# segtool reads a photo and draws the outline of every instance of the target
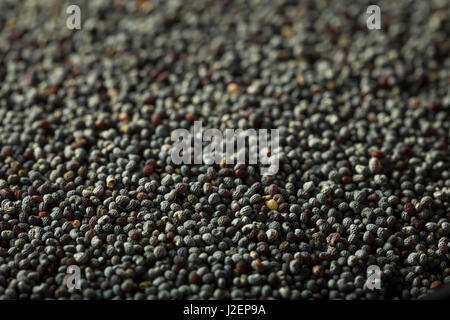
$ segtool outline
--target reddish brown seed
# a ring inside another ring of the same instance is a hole
[[[413,204],[411,203],[406,203],[404,206],[404,210],[410,215],[414,215],[416,212],[416,210]]]
[[[239,168],[235,169],[235,175],[237,178],[241,178],[241,179],[246,177],[247,175],[247,170],[244,168]]]
[[[435,149],[440,150],[446,150],[448,146],[447,142],[445,138],[443,138],[439,139],[439,140],[435,142],[434,147]]]
[[[114,244],[116,240],[116,236],[113,234],[109,234],[108,236],[107,234],[106,240],[108,244],[112,245]]]
[[[162,123],[162,119],[161,115],[157,114],[153,114],[151,118],[152,122],[152,123],[155,127],[161,124]]]
[[[58,91],[58,87],[56,86],[49,86],[47,89],[47,91],[49,95],[53,95],[57,93]]]
[[[294,243],[296,241],[296,237],[294,233],[292,232],[288,232],[286,236],[287,241],[291,243]]]
[[[249,272],[247,263],[243,261],[238,261],[240,262],[236,263],[236,269],[239,274],[245,274]]]
[[[272,196],[278,193],[278,186],[275,184],[271,184],[269,187],[269,192]]]
[[[378,202],[380,198],[378,194],[374,193],[373,193],[371,194],[367,197],[367,199],[368,201],[377,203]]]
[[[262,264],[260,259],[256,259],[252,261],[252,267],[256,270],[261,273],[264,271],[264,267],[263,264]]]
[[[95,216],[93,216],[89,221],[89,226],[92,228],[94,228],[98,221],[98,218]]]
[[[117,219],[116,217],[115,223],[118,225],[123,227],[124,226],[127,224],[127,219],[124,217],[118,217]]]
[[[202,218],[199,214],[195,213],[191,216],[192,220],[194,220],[195,222],[199,222]]]
[[[14,196],[12,191],[8,189],[1,189],[0,191],[0,195],[4,198],[9,200],[13,200],[13,198]]]
[[[380,159],[384,158],[384,152],[383,152],[379,150],[375,150],[371,151],[371,156]]]
[[[146,98],[145,97],[144,104],[148,105],[152,105],[155,104],[156,100],[156,97],[152,96],[150,96]]]
[[[34,155],[32,151],[26,151],[24,155],[25,159],[28,160],[34,160]]]
[[[408,146],[404,146],[401,150],[401,154],[404,156],[409,157],[413,156],[413,151]]]
[[[195,122],[193,121],[197,120],[197,116],[195,114],[191,113],[187,113],[186,116],[186,120],[190,122]]]
[[[76,265],[76,263],[77,263],[75,259],[71,257],[72,258],[68,258],[66,264],[69,265]]]
[[[148,176],[152,174],[154,170],[154,165],[149,164],[145,166],[143,172],[144,175]]]
[[[441,110],[442,106],[439,102],[433,101],[431,102],[430,102],[428,106],[429,110],[434,111],[432,112],[437,112]]]
[[[258,234],[257,235],[257,240],[261,242],[263,242],[267,241],[267,237],[266,233],[262,230],[259,230]]]
[[[95,124],[95,128],[98,130],[103,130],[105,127],[105,121],[102,119],[98,119],[100,120],[97,120]]]
[[[314,300],[322,300],[324,299],[322,295],[319,293],[313,293],[312,297],[313,297]]]
[[[219,170],[218,175],[221,176],[230,176],[232,173],[231,169],[227,168],[223,168]]]
[[[417,220],[412,220],[410,223],[410,225],[414,227],[415,229],[420,230],[424,227],[424,222],[420,220],[415,219]]]
[[[340,239],[340,234],[338,233],[332,233],[328,235],[327,239],[327,243],[331,246],[335,246]]]
[[[39,127],[46,131],[49,131],[51,128],[49,121],[44,119],[44,120],[39,121]]]
[[[180,114],[176,114],[172,116],[173,120],[177,121],[178,122],[183,120],[183,116]]]
[[[189,274],[189,283],[191,284],[195,284],[199,283],[201,279],[200,278],[198,274],[194,271]]]
[[[378,82],[380,87],[385,89],[389,87],[389,78],[386,76],[381,76],[378,78]]]
[[[22,191],[20,190],[15,190],[14,195],[14,199],[17,200],[21,200],[22,198]]]
[[[33,198],[32,199],[37,203],[41,203],[43,200],[41,196],[35,195],[31,197]]]
[[[353,180],[351,176],[343,176],[341,179],[341,181],[345,184],[349,184],[353,182]]]
[[[45,217],[50,215],[50,213],[45,211],[41,211],[40,213],[39,211],[39,217]]]
[[[432,289],[432,290],[437,288],[441,286],[443,284],[439,281],[435,281],[430,284],[430,289]]]
[[[130,239],[135,241],[139,240],[140,236],[140,232],[137,230],[130,230],[128,234],[130,238]]]

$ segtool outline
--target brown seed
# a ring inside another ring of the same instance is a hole
[[[275,200],[271,199],[267,201],[266,200],[266,205],[271,211],[279,209],[278,208],[278,204]]]
[[[186,120],[188,120],[190,122],[195,122],[193,121],[197,120],[197,116],[195,114],[191,113],[187,113],[186,116]]]
[[[312,270],[313,274],[319,277],[322,277],[324,273],[323,268],[321,265],[315,265]]]
[[[324,240],[324,236],[322,232],[315,232],[317,233],[313,233],[311,237],[312,237],[312,239],[316,242],[323,242]]]
[[[411,105],[413,106],[416,107],[420,106],[421,102],[419,98],[415,97],[413,97],[409,99],[410,106]]]
[[[351,176],[343,176],[341,179],[341,181],[345,184],[349,184],[353,182],[353,180]]]
[[[155,127],[160,125],[162,122],[162,116],[159,114],[153,114],[151,118],[152,122],[152,123]]]
[[[430,284],[430,289],[432,289],[432,290],[437,288],[441,286],[443,284],[439,281],[435,281]]]
[[[72,221],[71,222],[71,223],[75,228],[79,228],[81,224],[79,220],[74,220]]]
[[[236,270],[238,273],[239,274],[245,274],[249,272],[249,269],[247,263],[243,261],[238,261],[240,262],[236,263]]]
[[[372,151],[371,152],[371,156],[377,158],[381,159],[384,158],[384,152],[383,152],[379,150],[374,150]]]
[[[32,199],[37,203],[41,203],[43,200],[43,198],[41,196],[35,195],[31,197],[33,198]]]
[[[139,287],[141,290],[145,290],[147,288],[152,286],[152,281],[144,281],[139,283]]]
[[[194,271],[190,273],[189,278],[189,283],[191,284],[195,284],[199,283],[201,279],[199,275]]]
[[[21,200],[22,198],[22,191],[20,190],[15,190],[14,194],[15,200]]]
[[[95,124],[95,128],[98,130],[103,130],[105,127],[105,121],[102,119],[100,119],[96,121]]]
[[[283,241],[279,246],[279,250],[281,251],[285,251],[287,248],[289,244],[287,241]]]
[[[85,178],[87,175],[88,171],[86,167],[87,166],[82,166],[77,170],[77,174],[82,177]]]
[[[328,235],[327,239],[327,243],[331,246],[335,246],[338,241],[339,243],[340,238],[340,234],[338,233],[332,233]]]
[[[241,179],[246,177],[247,175],[247,170],[244,168],[239,168],[235,169],[235,175],[237,178],[241,178]]]
[[[40,213],[39,211],[39,217],[45,217],[50,215],[50,213],[45,211],[41,211]]]
[[[97,217],[100,217],[106,214],[107,212],[108,211],[104,208],[98,208],[97,211]]]
[[[49,95],[53,95],[57,93],[58,89],[58,87],[56,86],[49,86],[48,88],[47,86],[47,91]]]
[[[240,88],[239,87],[236,83],[231,83],[227,86],[227,90],[230,94],[231,93],[235,94],[239,92]]]
[[[0,191],[0,195],[4,198],[9,200],[13,200],[13,196],[14,196],[12,191],[8,189],[1,189]]]
[[[39,127],[43,129],[45,131],[49,131],[51,128],[51,126],[48,120],[41,120],[39,123]]]
[[[130,238],[135,241],[139,240],[140,236],[140,232],[137,230],[131,230],[129,233]]]
[[[118,116],[119,121],[129,121],[130,119],[129,115],[126,113],[123,113],[119,114],[119,118]]]
[[[381,87],[385,89],[389,87],[389,78],[386,76],[381,76],[378,78],[378,82],[380,86]]]
[[[154,165],[150,164],[148,164],[144,167],[143,174],[147,176],[148,176],[152,174],[154,170]]]
[[[146,199],[148,198],[147,194],[143,192],[139,192],[136,197],[137,199],[137,200],[141,201]]]
[[[257,271],[261,273],[264,271],[264,267],[263,264],[262,264],[260,259],[256,259],[252,261],[252,267]]]
[[[416,212],[416,210],[413,204],[411,203],[406,203],[404,206],[404,210],[410,215],[414,215]]]
[[[278,190],[278,186],[275,184],[271,184],[269,187],[269,192],[271,196],[272,194],[272,196],[276,194],[277,194]]]
[[[13,171],[16,172],[20,169],[21,165],[18,161],[15,161],[11,162],[10,166]]]
[[[67,181],[72,181],[75,177],[75,173],[71,170],[67,172],[66,172],[63,177],[64,177],[64,180]]]

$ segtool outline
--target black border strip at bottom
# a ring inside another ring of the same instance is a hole
[[[90,319],[123,319],[127,320],[140,319],[144,320],[157,319],[246,319],[323,319],[328,316],[332,319],[347,319],[355,318],[360,320],[375,317],[380,320],[389,319],[407,319],[447,313],[446,301],[334,301],[236,301],[138,301],[123,300],[119,301],[0,301],[1,315],[14,314],[19,319],[31,319],[26,317],[38,317],[44,319],[62,319],[75,318],[83,320]]]

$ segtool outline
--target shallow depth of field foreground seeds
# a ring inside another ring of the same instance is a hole
[[[389,1],[194,0],[72,0],[0,0],[0,299],[142,299],[315,299],[420,299],[450,284],[450,4],[447,0]],[[226,140],[227,130],[235,135]]]

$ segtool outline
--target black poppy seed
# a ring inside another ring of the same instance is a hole
[[[297,20],[300,10],[292,11],[286,23],[288,1],[261,6],[236,1],[223,10],[220,21],[208,19],[212,12],[196,10],[201,4],[182,3],[168,23],[157,24],[154,31],[163,39],[175,31],[180,39],[175,46],[166,41],[156,41],[150,57],[140,44],[145,30],[136,22],[131,33],[126,24],[114,24],[114,19],[141,21],[138,10],[148,10],[144,3],[100,20],[118,46],[114,49],[83,31],[77,39],[77,48],[93,53],[88,57],[72,51],[70,62],[59,66],[68,54],[66,46],[58,48],[41,44],[62,39],[70,46],[73,42],[50,17],[45,2],[19,8],[14,1],[6,0],[8,4],[1,14],[5,21],[14,15],[18,23],[4,28],[12,34],[11,69],[0,73],[4,85],[0,90],[0,212],[0,298],[37,299],[230,299],[416,299],[450,281],[448,256],[450,172],[444,160],[448,158],[447,77],[443,71],[445,57],[438,39],[445,38],[446,15],[432,16],[436,23],[426,25],[430,13],[442,10],[440,3],[395,4],[400,15],[395,30],[382,39],[368,37],[349,24],[350,16],[333,14],[342,9],[342,3],[332,3],[324,9],[309,8],[310,14]],[[180,127],[192,132],[195,121],[200,120],[205,128],[278,129],[280,136],[279,171],[274,175],[261,175],[260,164],[248,164],[248,156],[259,151],[253,142],[235,156],[247,153],[245,165],[224,159],[218,164],[175,164],[170,154],[174,144],[170,134]],[[390,289],[372,292],[364,286],[367,266],[380,264]],[[83,292],[68,290],[63,284],[66,268],[72,263],[81,267]],[[261,39],[243,31],[250,25],[261,31],[266,44],[261,56]],[[167,3],[151,12],[164,21],[166,12],[172,12],[173,4]],[[105,9],[105,3],[89,9],[94,25]],[[192,41],[192,35],[206,27],[210,30],[201,44]],[[338,24],[351,26],[330,31],[328,22],[332,15]],[[258,29],[266,17],[280,25]],[[229,25],[241,20],[243,27],[230,34]],[[300,52],[304,63],[299,73],[290,64],[298,62]],[[373,65],[373,47],[390,56],[380,56]],[[24,68],[32,71],[27,82],[20,81]],[[306,38],[294,31],[310,24]],[[42,18],[49,21],[46,34],[38,23]],[[109,54],[116,59],[96,71]],[[384,4],[383,13],[395,9],[393,4]],[[34,30],[24,38],[18,30]],[[44,49],[47,63],[38,60]],[[345,46],[348,38],[359,46]],[[87,69],[92,57],[99,62]],[[334,101],[341,101],[341,108],[333,108]],[[327,59],[337,55],[353,59]],[[123,39],[137,46],[123,46]],[[189,22],[200,19],[208,22],[201,24]],[[36,55],[23,54],[31,49]],[[36,275],[24,278],[24,272]]]

